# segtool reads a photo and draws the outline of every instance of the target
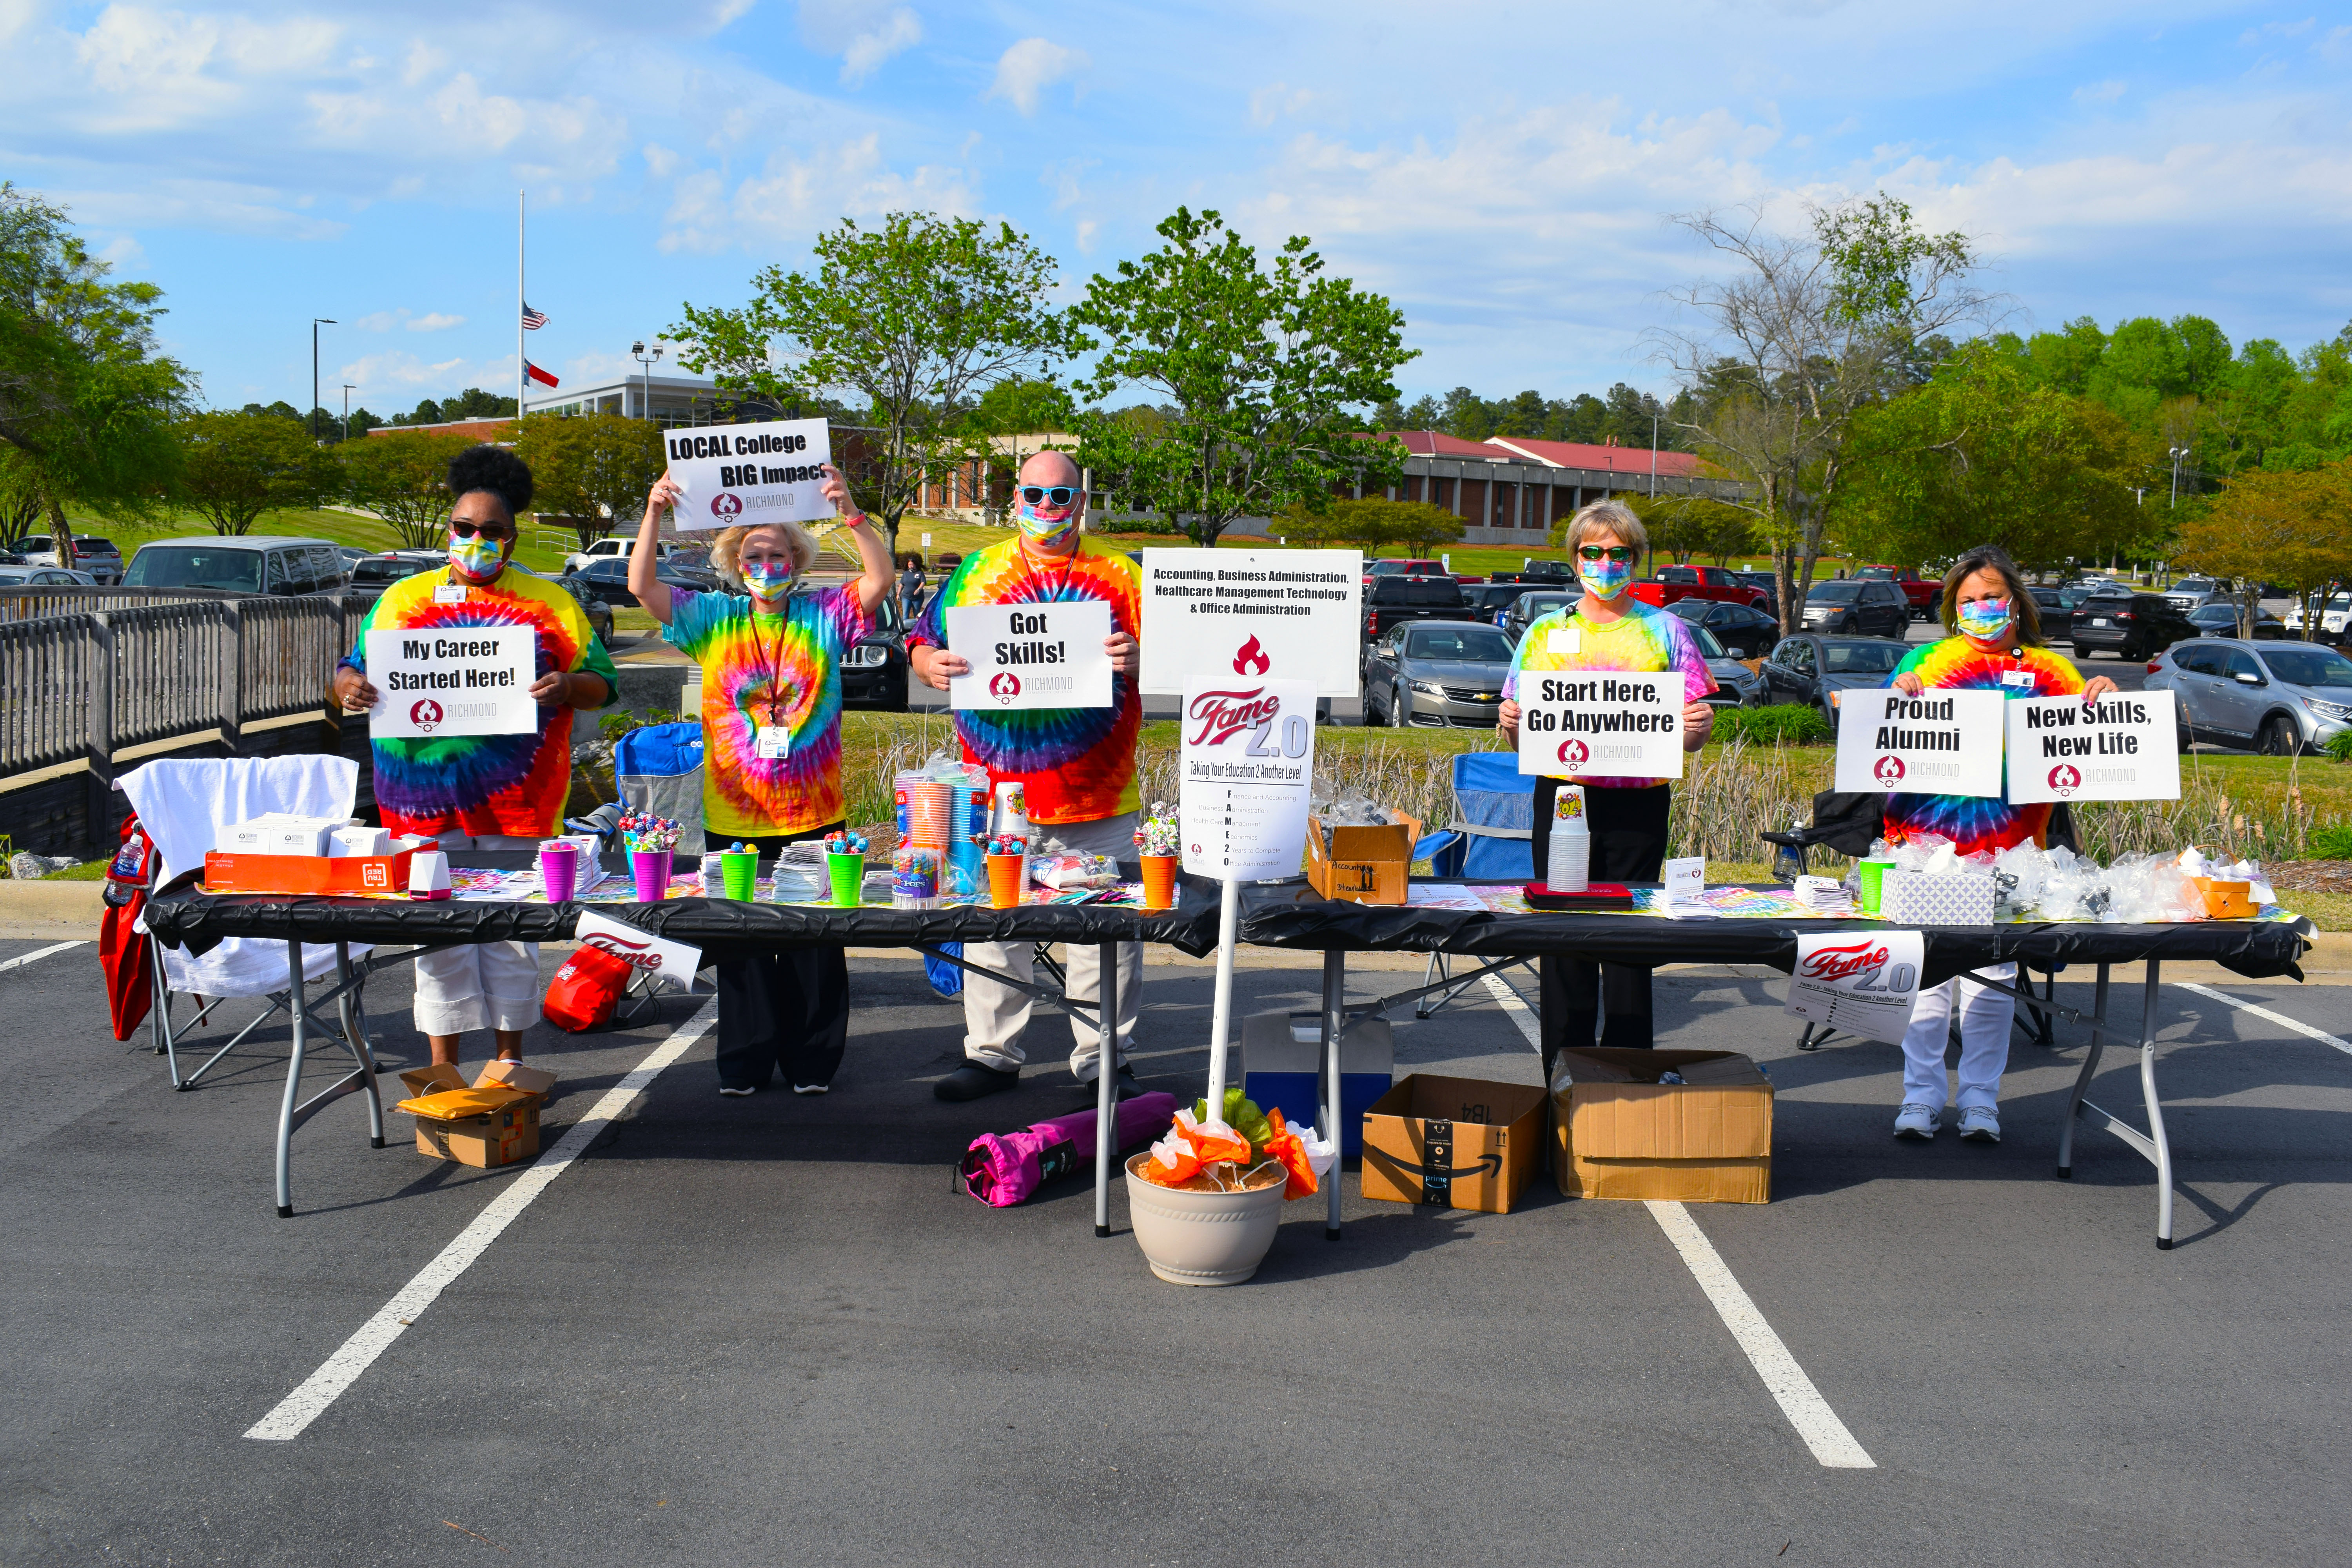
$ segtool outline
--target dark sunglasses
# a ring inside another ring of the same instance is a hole
[[[1633,560],[1636,552],[1633,547],[1621,545],[1605,547],[1597,545],[1584,545],[1579,547],[1577,553],[1584,561],[1596,563],[1605,559],[1616,563],[1623,563]]]
[[[1020,493],[1023,500],[1032,505],[1049,500],[1055,506],[1068,506],[1077,493],[1076,488],[1068,486],[1043,487],[1031,485],[1021,487]]]
[[[477,536],[497,542],[503,542],[517,537],[511,527],[493,524],[478,525],[467,521],[453,520],[449,525],[453,535],[461,540],[472,539]]]

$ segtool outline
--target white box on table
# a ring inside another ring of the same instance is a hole
[[[1909,926],[1937,925],[1987,925],[1995,921],[1995,880],[1990,874],[1913,872],[1891,869],[1884,873],[1879,919],[1889,923]]]

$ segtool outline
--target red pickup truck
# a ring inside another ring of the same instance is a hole
[[[1739,580],[1737,574],[1722,567],[1677,565],[1659,568],[1654,580],[1635,583],[1631,590],[1637,600],[1660,608],[1687,598],[1728,602],[1764,610],[1769,598],[1761,589]]]
[[[1938,612],[1942,585],[1940,580],[1922,579],[1915,570],[1881,564],[1862,567],[1852,573],[1854,579],[1894,583],[1907,599],[1914,620],[1930,618]]]

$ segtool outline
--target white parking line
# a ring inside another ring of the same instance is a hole
[[[2279,1013],[2197,984],[2178,981],[2170,983],[2189,992],[2221,1002],[2347,1054],[2352,1054],[2352,1043]]]
[[[75,940],[58,942],[4,962],[0,962],[0,972],[13,970],[31,963],[45,957],[89,944],[85,940]]]
[[[540,1194],[585,1152],[590,1143],[668,1066],[715,1023],[715,998],[683,1024],[621,1080],[536,1163],[515,1178],[457,1237],[412,1279],[281,1403],[243,1435],[249,1439],[281,1441],[295,1437],[329,1407]]]
[[[1680,1201],[1648,1201],[1646,1205],[1732,1335],[1817,1461],[1825,1468],[1872,1468],[1876,1465],[1838,1417],[1722,1259]],[[1513,1018],[1528,1040],[1541,1049],[1538,1018],[1514,987],[1495,973],[1484,977],[1499,1005]]]

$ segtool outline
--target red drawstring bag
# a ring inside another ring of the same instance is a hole
[[[543,1000],[542,1012],[547,1021],[569,1032],[582,1032],[609,1022],[635,972],[627,963],[602,949],[583,945],[556,973]]]
[[[123,824],[119,848],[107,874],[98,954],[106,977],[111,1021],[117,1041],[126,1040],[150,1011],[153,994],[152,953],[149,939],[135,928],[147,899],[153,868],[153,847],[134,815]]]

